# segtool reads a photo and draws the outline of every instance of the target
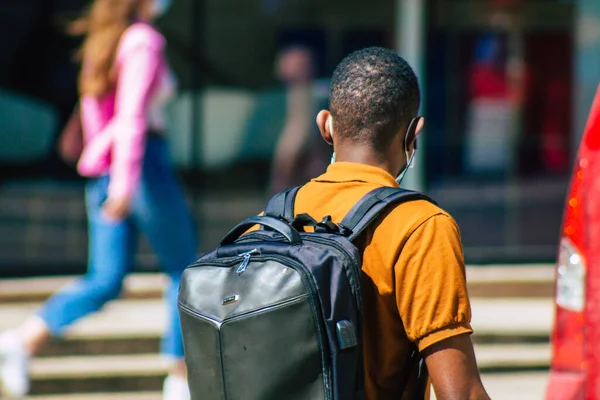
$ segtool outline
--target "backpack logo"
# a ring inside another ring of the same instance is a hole
[[[239,301],[240,296],[237,294],[223,298],[222,300],[222,304],[223,306],[231,304],[236,302]]]

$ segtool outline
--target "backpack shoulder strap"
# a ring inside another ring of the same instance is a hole
[[[279,218],[283,218],[291,222],[294,218],[294,205],[296,196],[301,186],[297,186],[280,192],[271,197],[266,206],[265,211],[265,215]]]
[[[374,190],[365,195],[348,213],[339,225],[342,229],[346,231],[349,239],[354,240],[374,221],[385,211],[404,202],[419,200],[426,200],[436,205],[434,201],[422,193],[398,188],[388,187],[382,187]]]

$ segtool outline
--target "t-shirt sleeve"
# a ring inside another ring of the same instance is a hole
[[[409,339],[417,344],[420,351],[440,341],[450,337],[473,332],[470,325],[471,309],[467,291],[465,266],[459,230],[455,222],[449,215],[438,214],[429,218],[415,229],[407,239],[400,253],[395,269],[396,298],[397,306]]]
[[[123,38],[118,50],[118,74],[115,105],[115,114],[111,121],[111,129],[115,132],[110,175],[109,196],[119,197],[130,196],[141,177],[147,127],[147,108],[163,59],[164,40],[160,34],[141,24],[132,26],[124,33]]]

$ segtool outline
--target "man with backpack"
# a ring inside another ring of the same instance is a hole
[[[433,384],[438,400],[489,400],[478,373],[471,339],[471,315],[460,236],[456,222],[424,195],[400,189],[399,184],[415,153],[417,136],[424,126],[423,118],[418,116],[420,94],[416,75],[399,55],[382,48],[367,48],[349,55],[337,66],[331,81],[330,109],[319,112],[316,122],[325,141],[334,146],[333,162],[325,173],[303,186],[272,197],[263,216],[248,219],[232,230],[217,249],[203,257],[184,273],[179,298],[189,383],[193,399],[327,399],[408,400],[428,398],[429,381]],[[263,228],[247,233],[248,229],[257,224]]]

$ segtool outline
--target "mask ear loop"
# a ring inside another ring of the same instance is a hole
[[[419,116],[414,118],[410,122],[406,131],[406,135],[404,138],[404,152],[406,156],[406,162],[407,168],[413,168],[413,160],[417,151],[417,138],[415,137],[417,129],[419,123],[423,117]],[[413,141],[413,150],[411,155],[408,155],[408,144],[410,138],[414,138]]]
[[[413,168],[413,162],[417,147],[417,143],[416,138],[414,138],[413,151],[411,155],[408,154],[408,148],[409,138],[415,137],[416,131],[418,124],[422,117],[419,116],[412,119],[407,129],[404,141],[404,147],[405,155],[407,163],[396,179],[397,183],[400,184],[409,168]]]
[[[411,164],[410,160],[411,160],[417,148],[417,140],[418,139],[414,138],[413,153],[410,157],[408,154],[408,150],[409,138],[415,137],[417,127],[422,117],[418,116],[413,118],[409,124],[405,137],[404,144],[404,149],[407,160],[407,165]]]
[[[330,132],[330,134],[333,142],[333,117],[330,115],[328,119],[328,123]],[[336,158],[335,152],[335,148],[334,148],[330,162],[330,164],[333,164],[335,162]],[[333,144],[332,145],[333,147]]]

